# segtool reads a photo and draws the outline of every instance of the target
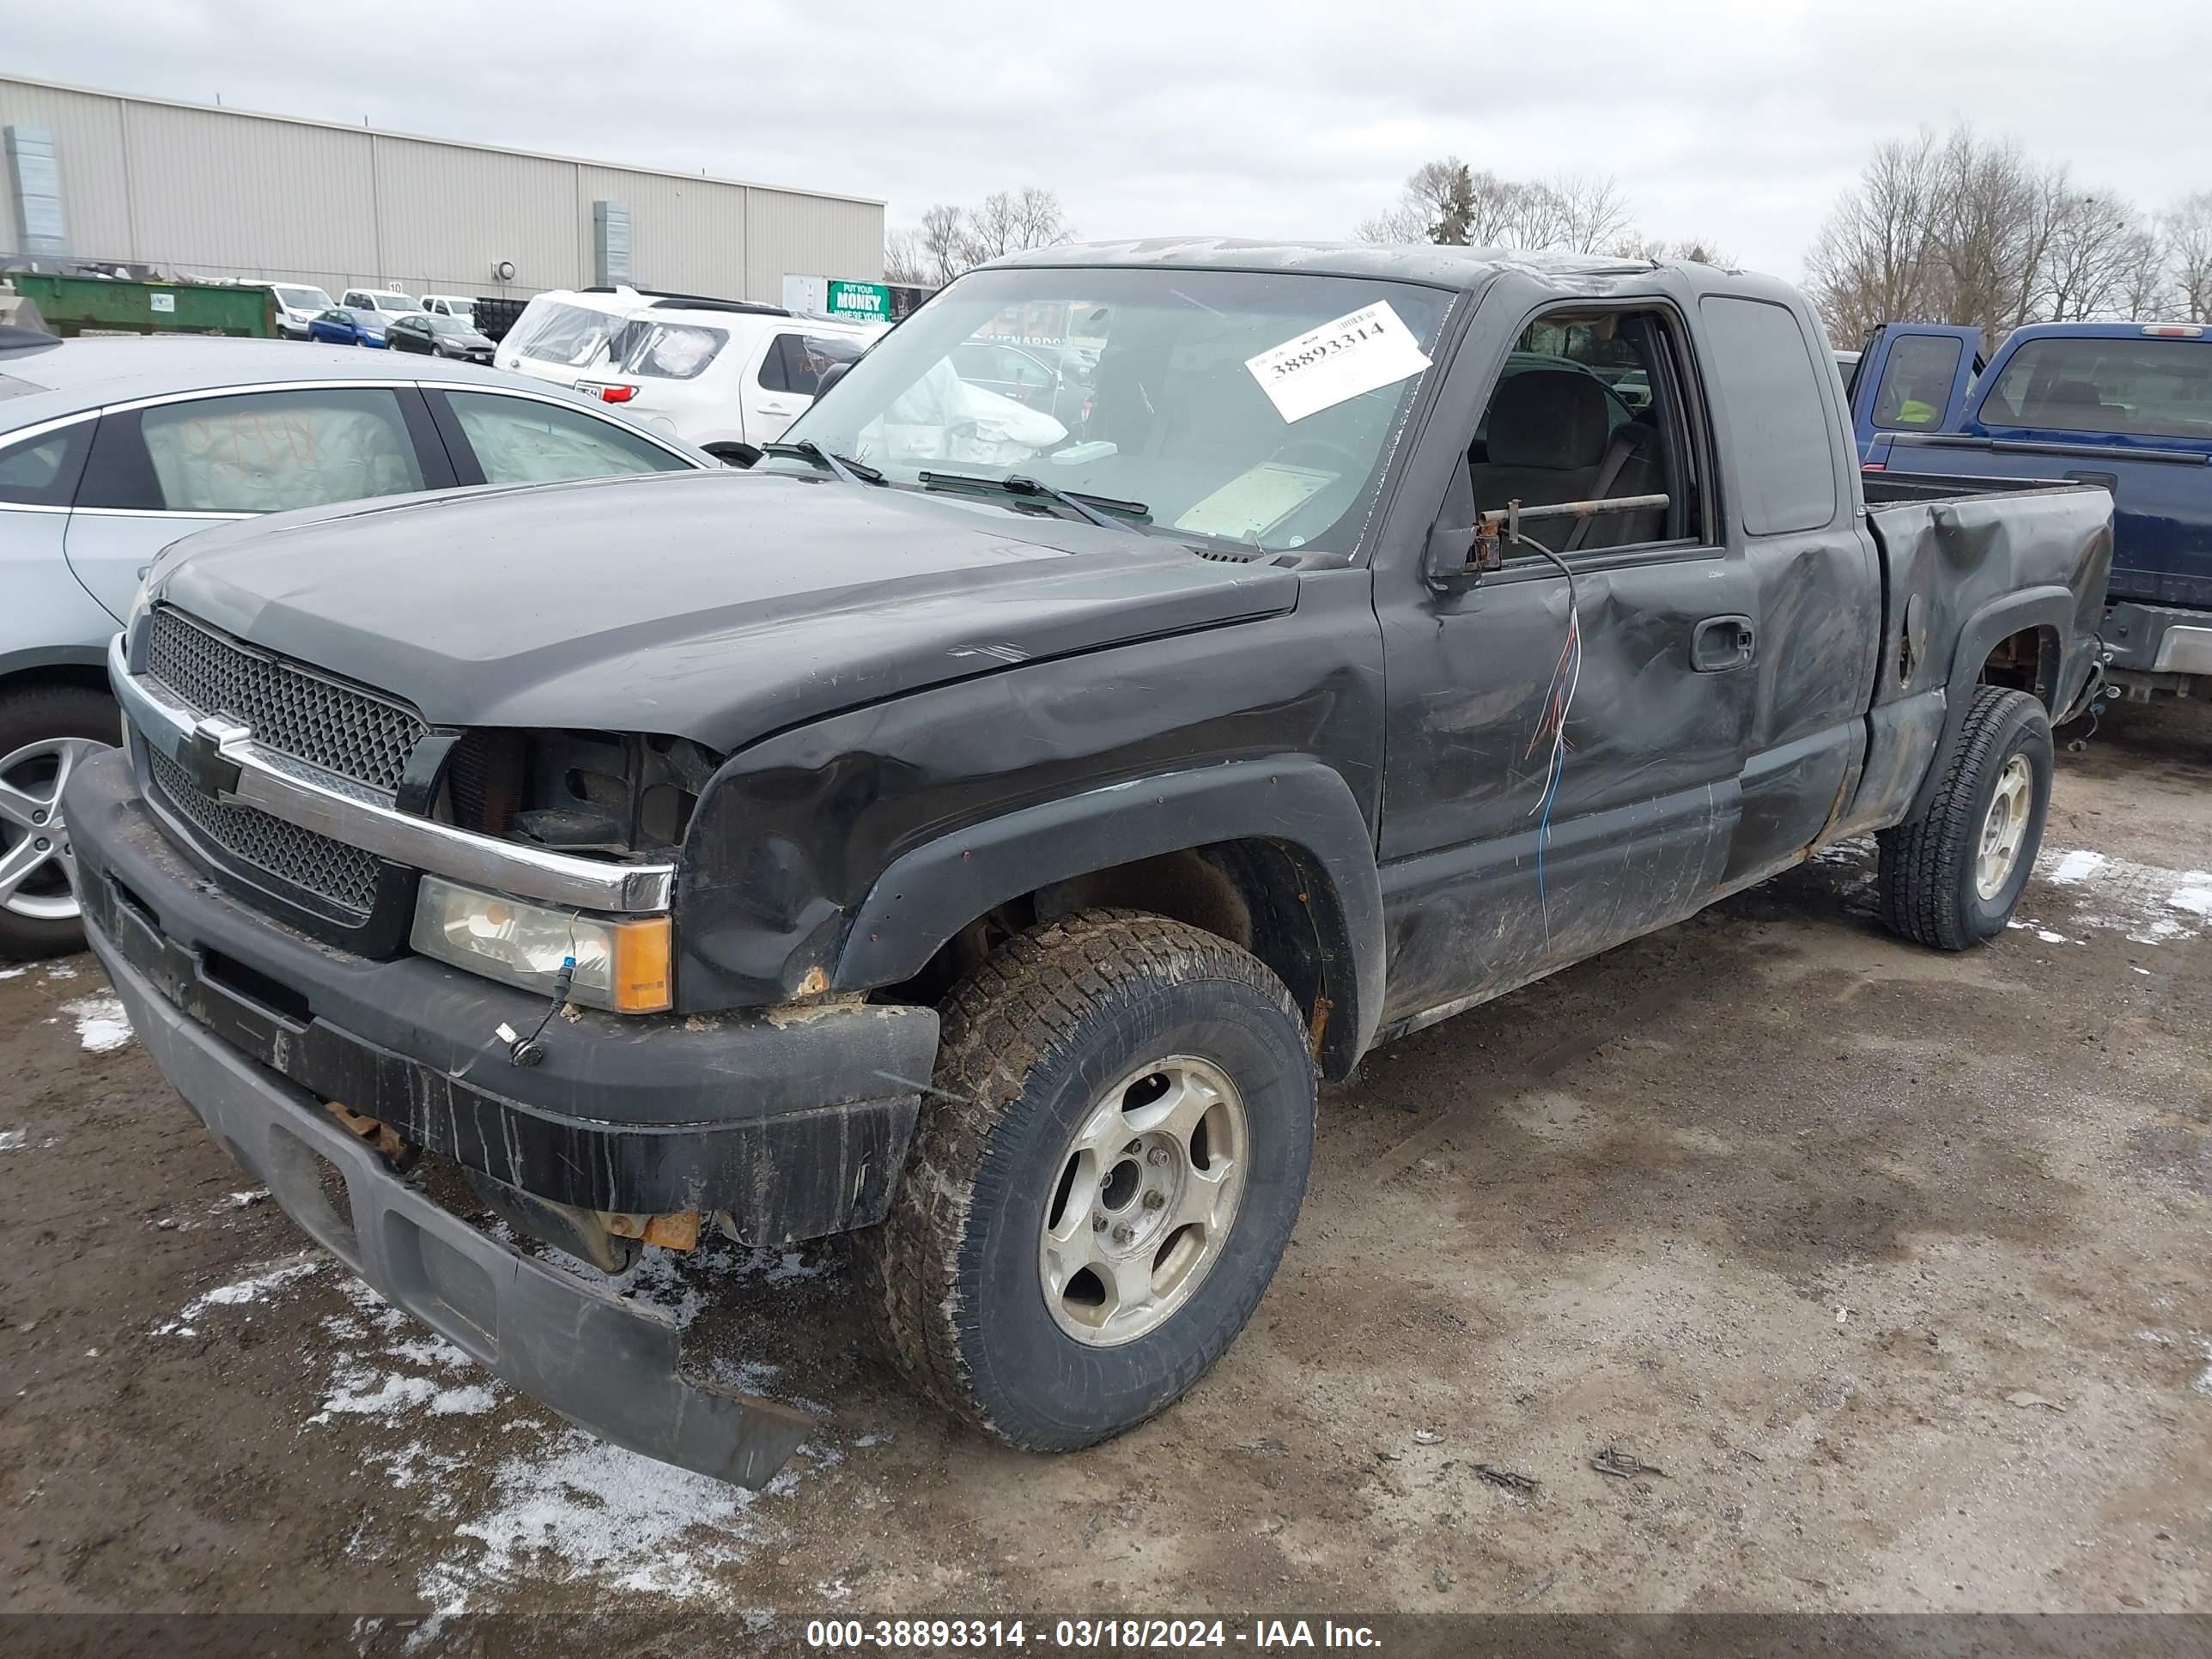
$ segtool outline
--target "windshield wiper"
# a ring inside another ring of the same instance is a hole
[[[1065,492],[1030,477],[1016,476],[997,478],[924,471],[917,477],[926,488],[965,489],[992,491],[1048,501],[1071,511],[1085,520],[1109,529],[1126,531],[1150,524],[1150,509],[1145,504],[1103,496]]]
[[[847,483],[864,482],[878,484],[885,483],[884,474],[872,465],[833,453],[810,439],[785,443],[775,443],[761,446],[763,454],[791,454],[812,462]]]

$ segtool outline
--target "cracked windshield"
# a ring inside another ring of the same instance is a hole
[[[788,440],[874,469],[888,484],[975,494],[1042,508],[1054,494],[1121,522],[1176,537],[1231,542],[1267,550],[1351,551],[1377,495],[1383,459],[1423,379],[1449,295],[1412,284],[1347,278],[1224,271],[1053,268],[981,271],[959,281],[884,338],[789,432]],[[770,464],[803,469],[808,459],[787,454]]]

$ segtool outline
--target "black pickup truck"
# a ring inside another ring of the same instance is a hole
[[[2094,486],[1868,502],[1829,350],[1802,297],[1778,282],[1698,266],[1420,250],[1183,242],[1052,249],[963,276],[882,341],[752,470],[441,494],[209,531],[161,557],[111,654],[128,743],[74,771],[65,798],[88,933],[149,1052],[210,1130],[306,1230],[374,1285],[506,1378],[617,1443],[758,1485],[805,1434],[803,1418],[697,1373],[672,1322],[562,1266],[560,1252],[617,1271],[641,1247],[852,1235],[895,1363],[951,1410],[1022,1448],[1079,1448],[1143,1421],[1200,1379],[1252,1313],[1290,1237],[1308,1175],[1319,1078],[1344,1079],[1370,1048],[1698,910],[1848,836],[1879,830],[1882,913],[1907,938],[1959,950],[1998,932],[2030,873],[2051,781],[2051,727],[2092,687],[2112,503]],[[960,349],[1014,326],[1077,341],[1085,395],[1029,403],[962,380]]]

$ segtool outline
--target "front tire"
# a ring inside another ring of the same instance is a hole
[[[915,1384],[954,1413],[1021,1449],[1071,1450],[1121,1434],[1161,1411],[1203,1377],[1248,1321],[1281,1258],[1302,1200],[1315,1133],[1316,1079],[1297,1006],[1279,981],[1249,953],[1198,929],[1139,913],[1090,910],[1038,926],[991,957],[947,1000],[939,1064],[890,1216],[858,1242],[881,1291],[891,1355]]]
[[[1892,932],[1932,948],[1960,951],[2003,932],[2031,875],[2047,813],[2053,767],[2052,740],[2047,711],[2028,693],[1995,686],[1978,687],[1948,768],[1923,816],[1880,833],[1878,884],[1881,919]]]
[[[119,714],[112,697],[90,687],[44,684],[0,694],[0,958],[27,959],[74,951],[84,948],[79,908],[69,880],[70,848],[58,797],[70,771],[88,755],[113,744],[119,732]]]

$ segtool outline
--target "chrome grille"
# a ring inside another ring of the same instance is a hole
[[[154,615],[147,646],[146,671],[199,714],[225,715],[249,727],[257,743],[391,796],[397,790],[414,748],[427,732],[426,723],[411,709],[240,645],[166,606]]]
[[[148,744],[146,753],[162,800],[201,834],[232,856],[283,881],[313,892],[364,917],[374,908],[379,861],[370,854],[243,805],[216,801],[203,793],[183,769]]]

